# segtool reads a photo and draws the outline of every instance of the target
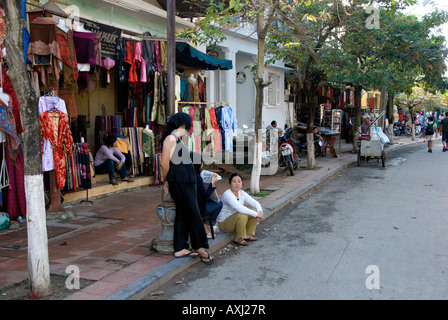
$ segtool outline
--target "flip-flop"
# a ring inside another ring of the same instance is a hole
[[[180,256],[175,256],[175,258],[181,258],[192,257],[194,258],[200,256],[198,253],[196,255],[195,253],[197,252],[192,251],[188,252],[190,253]]]
[[[209,254],[206,250],[203,250],[207,253],[207,257],[203,257],[199,255],[200,258],[203,263],[207,265],[212,265],[214,262],[214,260]],[[210,261],[205,261],[205,260],[209,260]]]

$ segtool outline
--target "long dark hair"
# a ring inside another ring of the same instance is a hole
[[[164,131],[163,138],[161,142],[163,147],[163,143],[166,137],[170,135],[173,131],[177,129],[183,125],[185,125],[185,129],[188,131],[191,127],[192,123],[192,119],[190,115],[186,113],[182,112],[179,112],[170,117],[165,125]]]

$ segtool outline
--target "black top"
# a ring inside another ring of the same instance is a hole
[[[166,178],[166,181],[171,182],[196,183],[196,173],[193,164],[191,160],[190,151],[187,146],[185,146],[179,138],[175,136],[176,138],[176,146],[174,152],[170,161],[170,166],[169,171]]]

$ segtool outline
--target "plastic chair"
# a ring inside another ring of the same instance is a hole
[[[327,148],[330,149],[330,146],[335,143],[336,137],[332,137],[331,141],[328,141],[324,143],[323,148],[323,156],[326,157],[326,152]]]
[[[210,228],[211,236],[212,234],[212,239],[215,239],[214,230],[213,231],[212,217],[209,215],[201,215],[202,221],[204,222],[208,220]]]

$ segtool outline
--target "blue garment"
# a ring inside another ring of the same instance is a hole
[[[30,37],[27,28],[24,28],[23,33],[23,51],[26,65],[27,64],[31,64],[31,61],[28,59],[27,54],[29,45]],[[27,12],[26,4],[26,0],[21,0],[21,10],[22,18],[26,21],[27,21],[27,17],[26,10]]]
[[[236,131],[236,129],[235,116],[232,108],[228,106],[225,106],[222,110],[222,126],[224,130],[225,134],[225,150],[229,152],[233,152],[233,135]]]
[[[187,78],[183,77],[180,80],[180,86],[181,84],[180,96],[182,100],[187,101],[192,101],[192,99],[190,91],[190,85]]]

